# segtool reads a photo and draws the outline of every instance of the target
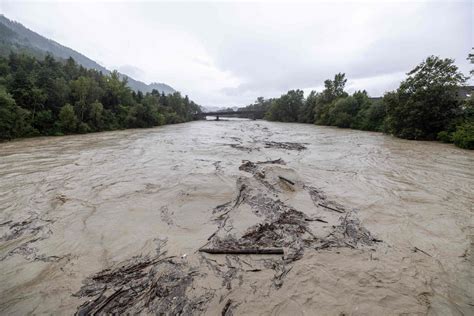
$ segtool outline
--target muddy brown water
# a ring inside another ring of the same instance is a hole
[[[459,315],[473,314],[473,258],[474,152],[439,143],[401,140],[381,134],[308,125],[239,120],[226,121],[201,121],[151,129],[131,130],[72,136],[29,139],[0,144],[0,313],[4,315],[45,314],[74,314],[90,302],[97,302],[95,311],[126,311],[144,313],[178,311],[184,314],[321,315],[404,314]],[[196,251],[217,238],[248,238],[246,242],[271,243],[271,234],[278,234],[286,255],[212,255]],[[355,214],[358,232],[377,241],[364,243],[351,238],[347,226],[341,231],[344,215],[319,205],[308,187],[314,189],[346,214]],[[134,270],[133,277],[123,276],[132,269],[122,269],[119,279],[101,278],[109,283],[83,287],[93,276],[122,267],[134,260],[141,263],[145,257],[151,259]],[[241,167],[244,159],[255,163],[279,160],[285,163],[267,163],[250,170]],[[270,221],[274,224],[264,237],[255,235],[255,229]],[[118,305],[132,289],[137,296],[127,302],[134,309]],[[167,258],[165,274],[154,257],[166,254]],[[324,238],[335,238],[339,232],[344,238],[330,244]],[[299,218],[271,215],[276,210]],[[130,284],[139,280],[145,280],[134,289]],[[290,230],[295,220],[304,220]],[[292,249],[299,255],[291,258]]]

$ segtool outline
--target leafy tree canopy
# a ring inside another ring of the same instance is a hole
[[[0,57],[0,139],[7,139],[38,135],[57,135],[71,133],[80,133],[136,127],[150,127],[170,123],[178,123],[194,120],[195,114],[201,111],[200,106],[178,92],[169,95],[161,94],[156,90],[150,93],[134,92],[127,85],[127,78],[121,79],[119,73],[115,71],[107,75],[92,69],[87,69],[78,65],[71,57],[64,62],[55,60],[51,55],[41,59],[26,55],[12,53],[6,58]]]
[[[457,95],[458,87],[463,84],[467,79],[458,69],[453,60],[448,58],[444,59],[434,56],[430,56],[424,61],[407,74],[407,79],[403,81],[397,91],[386,95],[384,99],[387,106],[387,121],[389,131],[396,136],[409,139],[436,139],[438,133],[447,128],[449,124],[454,118],[460,114],[460,103]]]

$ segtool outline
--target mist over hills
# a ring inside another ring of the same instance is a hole
[[[0,55],[7,56],[12,51],[16,53],[24,53],[32,55],[36,57],[42,58],[49,53],[56,58],[67,60],[70,56],[79,64],[86,68],[95,69],[109,75],[110,71],[93,60],[78,52],[72,49],[62,45],[35,32],[27,28],[20,23],[13,21],[0,14]],[[175,89],[168,85],[163,83],[153,83],[149,84],[136,80],[125,74],[120,73],[121,78],[127,78],[129,87],[136,91],[140,90],[145,93],[150,92],[155,89],[166,94],[175,92]]]

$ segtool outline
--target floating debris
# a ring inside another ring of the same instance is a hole
[[[254,150],[259,150],[258,148],[254,148],[246,146],[239,144],[229,144],[232,148],[248,152],[250,153],[251,152]]]
[[[206,304],[212,297],[212,292],[207,292],[200,296],[191,297],[187,291],[194,279],[199,273],[185,264],[176,261],[171,257],[165,257],[165,253],[156,255],[154,258],[138,256],[119,264],[117,268],[106,269],[85,280],[81,290],[74,295],[80,297],[89,297],[87,301],[78,308],[76,315],[115,314],[132,314],[151,313],[159,315],[193,315],[204,312]]]
[[[299,151],[307,149],[307,147],[300,143],[290,142],[282,142],[270,141],[266,141],[264,142],[265,148],[277,148],[287,150],[295,150]]]
[[[291,268],[286,266],[304,255],[305,250],[316,250],[339,247],[357,248],[363,246],[370,246],[379,241],[370,234],[366,229],[362,227],[354,211],[346,211],[342,205],[328,199],[321,190],[302,184],[297,179],[289,178],[286,174],[291,173],[291,169],[281,169],[280,165],[286,165],[282,159],[254,162],[244,160],[238,169],[250,173],[253,177],[240,177],[237,181],[238,192],[233,200],[218,206],[214,210],[218,224],[218,230],[208,237],[208,243],[199,251],[211,254],[226,254],[230,255],[249,254],[265,255],[270,254],[284,254],[283,259],[272,259],[271,269],[275,270],[274,284],[277,288],[282,285],[284,277]],[[294,190],[307,191],[319,215],[329,210],[334,214],[328,214],[328,220],[313,216],[308,216],[306,212],[300,211],[282,201],[279,197],[280,192],[276,186],[279,181],[291,186]],[[241,208],[250,209],[261,221],[240,233],[236,231],[233,222],[238,221],[238,217],[231,219]],[[316,230],[321,226],[314,227],[313,222],[320,225],[329,224],[321,231]]]
[[[321,190],[305,185],[292,170],[286,167],[282,159],[255,162],[243,161],[239,169],[251,175],[239,177],[236,182],[237,189],[234,199],[215,207],[213,211],[218,229],[208,237],[208,242],[199,249],[199,260],[203,266],[198,269],[189,266],[193,259],[187,260],[187,254],[179,254],[178,258],[168,257],[162,249],[166,241],[159,240],[157,256],[138,256],[102,271],[86,279],[83,286],[75,295],[89,298],[77,310],[77,315],[102,314],[130,314],[191,315],[205,313],[208,304],[214,297],[216,290],[199,287],[197,279],[202,280],[211,272],[222,281],[222,289],[229,291],[238,284],[242,284],[245,273],[253,273],[268,270],[274,272],[271,281],[273,289],[279,289],[292,269],[294,261],[301,259],[306,251],[316,251],[337,247],[357,248],[368,246],[380,241],[372,236],[361,224],[355,211],[348,211],[341,205],[327,198]],[[288,194],[306,194],[309,205],[313,202],[314,210],[299,210],[288,202]],[[232,310],[240,304],[228,298],[222,310],[222,315],[232,315]],[[161,218],[171,226],[171,213],[166,206],[160,209]],[[240,221],[242,211],[255,218],[247,228]],[[291,193],[287,190],[281,190],[281,184],[292,187]],[[258,261],[241,255],[262,256]],[[212,255],[222,255],[218,261],[213,259]]]

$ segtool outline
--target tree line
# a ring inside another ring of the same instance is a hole
[[[201,111],[200,106],[178,92],[166,95],[155,90],[150,93],[135,92],[128,87],[126,79],[121,79],[116,71],[108,75],[93,69],[87,69],[79,65],[71,58],[64,60],[56,60],[50,55],[40,59],[24,54],[11,53],[8,57],[0,57],[0,139],[7,139],[43,135],[57,135],[94,132],[130,128],[142,128],[190,121]]]
[[[193,120],[201,110],[200,106],[178,92],[167,95],[154,90],[150,93],[136,92],[127,87],[127,81],[120,78],[117,72],[105,75],[99,71],[82,67],[71,58],[67,60],[56,60],[49,55],[42,59],[23,54],[12,53],[7,57],[0,57],[0,139],[45,135],[59,135],[121,129],[150,127]],[[291,90],[278,98],[266,99],[260,97],[252,104],[239,110],[255,110],[265,113],[264,118],[273,121],[309,123],[388,133],[400,138],[451,142],[462,148],[474,149],[474,95],[462,100],[458,95],[459,89],[468,79],[456,67],[453,60],[430,56],[408,73],[406,78],[395,91],[386,93],[382,98],[370,98],[366,91],[357,91],[350,95],[344,90],[347,80],[344,73],[339,73],[324,82],[324,90],[320,92],[311,91],[306,99],[302,90]]]
[[[437,140],[453,143],[460,148],[474,149],[474,95],[464,99],[459,96],[460,87],[469,79],[460,72],[452,59],[444,59],[434,56],[430,56],[408,73],[406,78],[395,91],[386,93],[382,98],[370,98],[366,91],[357,91],[350,95],[344,90],[347,80],[344,73],[337,73],[332,80],[328,79],[324,83],[324,90],[320,92],[313,91],[305,98],[302,90],[291,90],[277,98],[270,99],[258,98],[255,103],[240,109],[253,110],[265,110],[265,119],[272,121],[310,123],[314,124],[388,133],[400,138],[422,140]]]

